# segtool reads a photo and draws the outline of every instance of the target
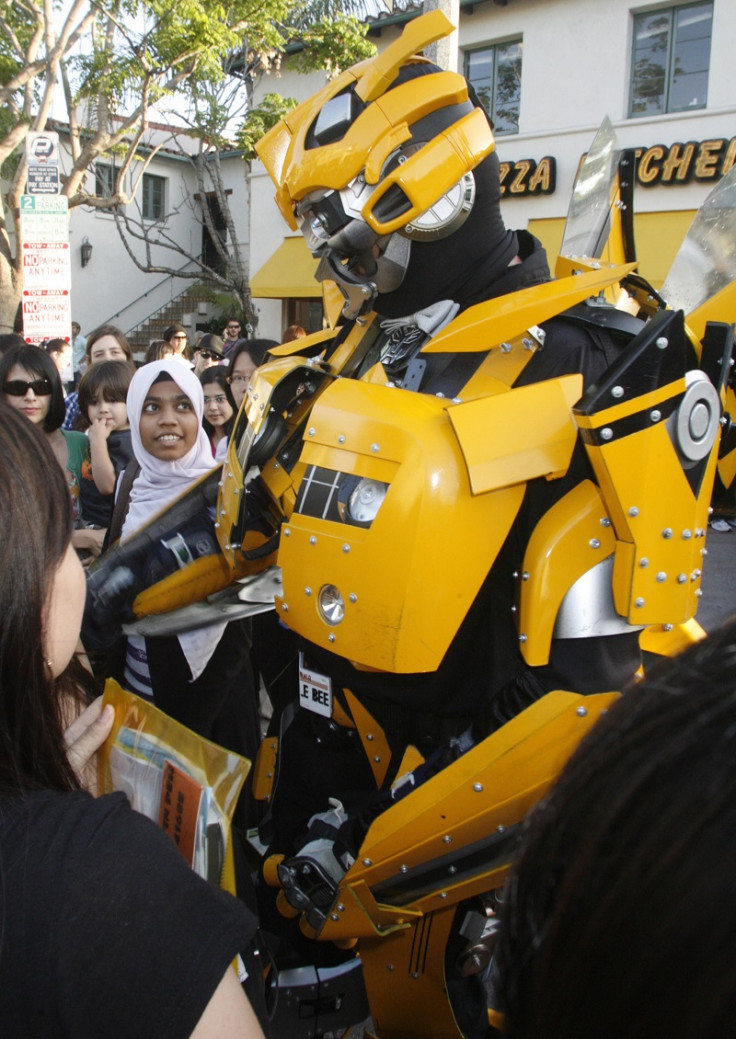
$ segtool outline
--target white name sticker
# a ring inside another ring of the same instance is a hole
[[[302,707],[313,712],[326,717],[332,717],[332,690],[331,679],[327,676],[312,670],[305,666],[304,654],[300,651],[299,660],[299,700]]]

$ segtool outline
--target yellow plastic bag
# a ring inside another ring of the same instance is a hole
[[[248,760],[199,736],[146,701],[123,689],[111,678],[105,684],[103,702],[114,706],[115,720],[111,734],[98,753],[98,792],[122,791],[126,794],[133,808],[157,822],[170,836],[192,868],[203,877],[235,895],[235,883],[230,835],[232,816],[251,764]]]

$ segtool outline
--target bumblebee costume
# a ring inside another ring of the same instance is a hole
[[[274,972],[277,1035],[314,1035],[371,1017],[378,1037],[479,1035],[465,991],[455,1000],[456,979],[486,977],[495,932],[493,892],[503,884],[524,815],[548,788],[581,737],[640,664],[640,647],[668,653],[699,634],[695,616],[732,344],[732,285],[688,318],[667,306],[634,270],[629,173],[608,132],[594,142],[579,178],[554,281],[538,241],[504,226],[492,129],[461,75],[439,70],[417,53],[453,28],[436,11],[417,18],[378,56],[343,73],[271,130],[258,145],[286,223],[305,234],[331,307],[339,291],[342,314],[332,328],[270,351],[237,418],[224,469],[190,492],[216,508],[217,551],[127,599],[144,633],[186,602],[170,624],[202,624],[200,608],[257,611],[274,598],[278,617],[301,641],[298,690],[258,752],[252,791],[264,809],[261,838],[274,854],[263,866],[284,916],[296,916],[305,945],[338,946],[343,963]],[[182,502],[150,525],[146,538],[114,550],[90,580],[93,610],[113,575],[188,510]]]

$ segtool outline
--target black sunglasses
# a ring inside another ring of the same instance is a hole
[[[204,349],[198,351],[201,357],[205,359],[216,360],[220,360],[222,355],[214,353],[209,350]]]
[[[3,386],[3,392],[8,395],[16,397],[24,397],[31,388],[36,396],[46,396],[52,394],[52,384],[47,378],[40,378],[30,382],[18,379],[5,382]]]

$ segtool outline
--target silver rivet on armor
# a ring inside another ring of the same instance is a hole
[[[444,835],[442,839],[443,843],[447,844],[451,843],[452,839],[453,838],[449,835]]]
[[[612,388],[611,393],[612,396],[617,399],[623,397],[624,393],[624,387],[617,385]]]
[[[376,442],[371,445],[371,452],[376,454],[379,450],[379,446]]]
[[[686,529],[682,531],[682,537],[684,540],[688,540],[692,538],[692,533],[690,530]]]
[[[525,350],[530,351],[535,350],[535,343],[533,339],[525,337],[522,338],[522,343]]]
[[[639,565],[641,568],[645,568],[649,565],[649,561],[647,557],[642,557],[639,562]]]
[[[587,708],[583,706],[576,707],[576,714],[581,717],[587,716]]]
[[[342,552],[346,554],[350,552],[350,545],[348,544],[343,544],[342,548]]]
[[[521,643],[525,643],[527,640],[527,635],[522,633],[518,637],[518,641]]]
[[[336,638],[335,634],[331,632],[328,635],[328,640],[330,643],[334,643]]]
[[[521,576],[523,581],[528,581],[530,576],[528,571],[524,571]]]
[[[686,583],[687,579],[686,575],[682,573],[678,574],[677,581],[680,585]]]
[[[310,427],[308,431],[308,436],[312,437],[316,435],[316,430],[314,427]]]
[[[600,432],[600,436],[603,441],[610,441],[613,437],[613,431],[608,427],[603,427]]]
[[[349,596],[349,601],[354,604],[357,602],[357,595],[354,593],[350,593]]]
[[[368,733],[366,736],[367,741],[371,742],[374,740],[374,736],[372,733]]]
[[[663,629],[665,632],[669,632],[673,630],[673,624],[669,623],[665,623],[664,625],[663,623]]]
[[[672,528],[665,528],[662,532],[663,539],[671,539],[673,534]]]
[[[372,861],[371,859],[366,857],[362,860],[362,864],[364,867],[368,867],[372,866]]]
[[[403,875],[404,874],[409,871],[408,870],[408,866],[406,864],[402,864],[400,867],[400,871]]]
[[[393,972],[394,970],[394,965],[390,963],[388,964],[387,965],[387,971],[389,972]]]
[[[631,517],[635,517],[639,515],[639,508],[635,506],[631,506],[628,510],[628,515]]]
[[[496,833],[500,835],[504,833],[506,829],[505,825],[499,824],[496,828]]]
[[[512,605],[511,608],[511,612],[513,613],[517,612],[517,607],[516,605]]]
[[[454,404],[458,404],[462,403],[462,399],[458,397],[456,397],[452,399],[452,403]]]
[[[702,589],[698,588],[699,589],[695,589],[695,593],[696,597],[701,597],[703,594]]]
[[[645,600],[642,598],[637,598],[634,604],[636,608],[642,608],[645,604]]]
[[[656,423],[660,421],[662,416],[660,411],[657,409],[653,409],[650,413],[650,418],[653,423]]]
[[[589,546],[593,549],[599,549],[601,544],[599,539],[594,538],[589,540]]]
[[[214,524],[215,529],[219,529],[220,525],[219,521]]]
[[[447,897],[447,893],[445,892],[441,892],[439,896],[441,898],[439,899],[445,900]]]
[[[448,874],[453,875],[457,873],[457,868],[455,865],[451,865],[448,869]]]
[[[666,573],[662,571],[659,571],[656,576],[656,580],[658,583],[662,583],[666,581],[666,577],[667,577]]]
[[[381,762],[381,760],[379,756],[374,756],[373,761],[377,764]]]
[[[691,577],[691,581],[694,581],[693,582],[697,580],[701,577],[702,571],[699,569],[695,569],[692,574]]]
[[[274,462],[273,465],[273,471],[276,471],[280,469],[280,465],[278,462]]]
[[[519,575],[518,571],[514,571],[512,574],[512,576],[514,579],[518,579]]]
[[[312,592],[312,591],[311,587],[307,586],[306,588],[305,586],[305,594],[307,597],[311,596]]]
[[[611,526],[611,522],[609,518],[607,517],[602,517],[599,522],[602,527],[607,528]]]
[[[667,348],[669,344],[667,337],[659,337],[656,341],[656,345],[658,349],[663,350]]]
[[[339,435],[338,438],[338,443],[340,444],[344,444],[346,439],[345,435]]]
[[[511,351],[512,347],[510,343],[506,342],[500,343],[500,348],[503,353],[507,353]]]
[[[288,612],[288,610],[289,608],[287,603],[282,603],[282,607],[281,607],[283,612]]]
[[[483,785],[479,782],[477,782],[473,784],[473,791],[476,792],[482,792],[483,790]]]
[[[312,535],[309,539],[309,543],[310,545],[314,545],[318,542],[316,536]]]
[[[707,555],[708,554],[708,550],[705,548],[701,548],[700,552],[703,557]]]
[[[329,918],[333,921],[338,921],[340,916],[336,913],[331,913]]]
[[[419,973],[415,971],[414,970],[411,974],[412,979],[413,979],[417,980],[419,977]]]

